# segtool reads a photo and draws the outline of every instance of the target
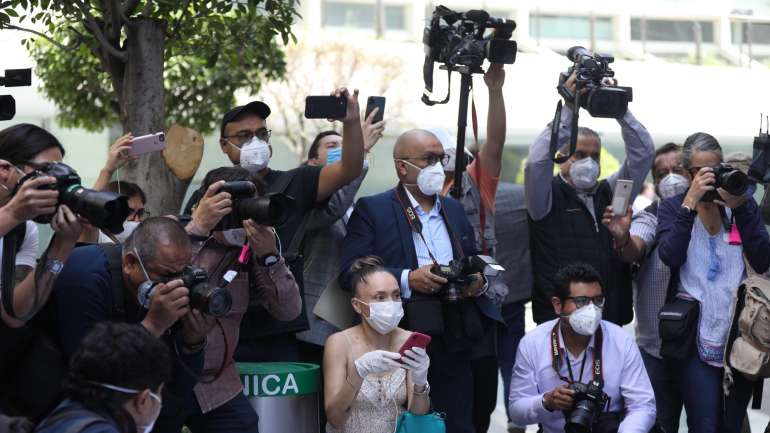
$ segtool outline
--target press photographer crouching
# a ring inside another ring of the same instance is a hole
[[[631,432],[648,433],[655,423],[655,402],[652,388],[643,364],[639,350],[632,336],[616,325],[601,319],[605,300],[599,274],[589,265],[575,263],[560,269],[556,274],[552,306],[558,318],[544,323],[523,337],[519,345],[512,377],[509,408],[511,418],[516,425],[541,424],[545,433],[612,432],[627,433]]]
[[[682,164],[691,180],[689,190],[661,202],[658,211],[657,239],[660,258],[672,271],[667,300],[660,314],[661,356],[675,360],[686,413],[698,415],[687,418],[690,431],[705,432],[740,432],[752,385],[740,374],[734,374],[734,384],[728,398],[723,395],[722,387],[724,358],[731,323],[730,316],[736,291],[747,274],[746,260],[757,273],[764,273],[770,266],[770,242],[756,202],[747,192],[750,181],[745,174],[723,163],[722,147],[713,136],[700,132],[686,138],[682,155]]]
[[[15,327],[20,326],[29,319],[44,305],[50,294],[56,275],[74,247],[82,228],[73,210],[61,201],[56,178],[46,175],[31,177],[43,164],[61,161],[66,153],[58,139],[42,128],[28,124],[19,124],[0,131],[0,230],[2,250],[2,290],[0,313],[5,324]],[[37,267],[38,245],[38,227],[33,221],[50,222],[55,234],[41,261],[41,266]],[[4,347],[8,342],[3,335]],[[0,358],[0,368],[4,362]]]
[[[192,263],[206,271],[209,285],[223,288],[228,295],[227,307],[216,312],[218,325],[208,333],[203,374],[199,382],[190,393],[183,396],[184,404],[178,412],[164,411],[156,426],[156,432],[179,432],[184,424],[193,432],[251,433],[257,431],[258,417],[242,393],[242,383],[235,367],[233,356],[239,341],[239,329],[243,317],[250,305],[262,307],[276,320],[285,321],[292,320],[300,314],[302,305],[297,284],[279,251],[272,225],[283,221],[291,208],[290,201],[280,195],[264,195],[263,183],[258,176],[241,167],[224,167],[209,171],[202,183],[202,188],[206,193],[193,209],[190,224],[210,235],[204,239],[195,240],[192,247],[193,255]]]
[[[36,427],[35,433],[150,433],[162,407],[161,390],[171,374],[171,355],[164,343],[154,338],[139,325],[103,322],[96,325],[83,339],[79,348],[72,358],[69,371],[63,385],[65,400]]]

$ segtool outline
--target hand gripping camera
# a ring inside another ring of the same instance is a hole
[[[222,288],[214,286],[208,283],[208,274],[204,269],[193,266],[186,266],[180,274],[171,279],[182,279],[184,287],[187,287],[189,291],[190,307],[197,310],[214,317],[221,317],[227,314],[231,310],[232,304],[232,298],[229,292]],[[158,282],[150,281],[144,281],[137,290],[140,302],[144,308],[149,310],[153,292],[157,286]]]
[[[566,71],[560,74],[558,89],[560,94],[566,101],[574,104],[576,97],[566,86],[567,79],[575,72],[576,76],[576,92],[581,94],[577,97],[580,107],[585,108],[592,117],[607,118],[620,118],[627,112],[628,103],[632,101],[632,88],[607,85],[603,83],[603,78],[614,78],[614,72],[608,65],[614,62],[614,58],[591,53],[581,46],[575,46],[568,49],[566,56],[575,64]],[[582,89],[587,89],[587,94],[580,93]]]
[[[123,229],[123,223],[130,212],[127,197],[112,192],[98,191],[86,188],[81,185],[81,179],[75,170],[63,163],[45,163],[34,171],[21,178],[14,191],[14,195],[25,181],[43,176],[50,176],[56,178],[56,182],[42,188],[55,190],[59,191],[58,205],[65,204],[75,213],[87,220],[96,227],[107,230],[112,233],[121,233]],[[46,224],[50,223],[54,214],[36,217],[34,221],[39,223]]]
[[[242,227],[242,221],[250,219],[259,225],[270,226],[278,226],[284,223],[291,215],[294,205],[294,199],[282,193],[272,193],[259,197],[255,197],[257,190],[255,184],[249,181],[233,181],[225,183],[219,192],[228,192],[231,196],[233,207],[232,213],[222,218],[214,230],[216,231]]]
[[[568,388],[576,392],[573,397],[575,404],[574,408],[566,414],[565,433],[591,433],[595,418],[604,410],[610,398],[603,391],[603,385],[599,380],[594,380],[586,384],[578,382],[571,382]]]
[[[476,277],[474,274],[481,273],[487,277],[495,277],[501,272],[505,271],[505,268],[498,264],[492,257],[483,255],[474,255],[451,261],[448,265],[436,265],[431,270],[432,273],[448,280],[447,285],[443,288],[442,293],[444,300],[451,302],[459,301],[463,296],[462,290],[466,285],[476,281]]]
[[[739,196],[745,194],[750,184],[749,177],[744,173],[728,164],[722,163],[714,167],[715,180],[714,184],[715,188],[721,188],[733,195]],[[705,193],[702,199],[705,202],[712,202],[720,199],[718,192],[714,190]]]

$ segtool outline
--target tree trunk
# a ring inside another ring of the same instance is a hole
[[[122,93],[121,120],[125,132],[131,132],[135,137],[164,130],[164,50],[166,22],[151,18],[142,17],[133,19],[127,27],[127,39],[126,43],[127,57]],[[121,178],[138,184],[147,196],[146,208],[154,215],[175,214],[180,211],[183,199],[189,184],[189,180],[183,181],[174,176],[168,168],[160,152],[146,154],[127,165]]]

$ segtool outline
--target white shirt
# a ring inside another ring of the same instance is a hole
[[[586,383],[591,380],[594,348],[594,338],[592,337],[585,352],[575,356],[569,354],[563,358],[559,375],[553,370],[550,346],[551,332],[559,319],[554,319],[539,326],[523,337],[519,345],[511,383],[509,413],[515,425],[543,424],[545,433],[563,433],[565,421],[564,413],[560,411],[548,411],[543,405],[543,395],[565,383],[558,376],[569,377],[566,358],[568,358],[576,380]],[[609,410],[613,412],[624,411],[625,415],[618,433],[648,433],[655,422],[656,412],[654,394],[638,348],[632,336],[610,322],[602,321],[602,378],[604,382],[603,390],[611,399]],[[586,368],[581,381],[579,376],[584,355],[586,358]],[[562,353],[566,352],[562,336],[559,329],[559,346]]]
[[[16,255],[16,266],[26,266],[34,268],[36,265],[38,255],[39,241],[39,234],[37,225],[32,221],[26,221],[26,226],[25,237],[19,250]],[[3,238],[0,238],[0,263],[2,263]]]

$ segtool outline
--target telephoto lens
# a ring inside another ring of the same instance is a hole
[[[261,197],[237,201],[239,202],[234,205],[237,214],[242,219],[252,219],[256,224],[266,226],[279,226],[286,222],[290,216],[293,205],[293,199],[281,193],[273,193]]]
[[[189,266],[184,269],[180,278],[189,290],[190,306],[195,309],[214,317],[221,317],[230,312],[232,305],[232,298],[229,292],[223,288],[217,287],[208,283],[208,275],[204,269],[192,266]]]

